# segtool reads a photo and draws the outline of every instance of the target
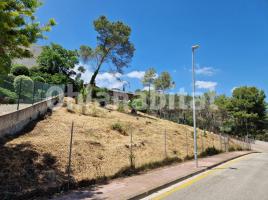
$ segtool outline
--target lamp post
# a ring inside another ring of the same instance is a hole
[[[194,135],[194,158],[196,163],[196,167],[198,167],[198,161],[197,144],[197,140],[196,123],[196,115],[195,108],[196,110],[195,105],[195,86],[196,88],[195,83],[195,63],[194,54],[195,50],[199,48],[199,45],[196,45],[192,46],[192,74],[193,90],[193,119]]]

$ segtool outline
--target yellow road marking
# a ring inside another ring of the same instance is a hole
[[[153,200],[161,200],[180,190],[190,186],[199,181],[203,179],[211,174],[216,173],[214,172],[221,170],[219,169],[228,167],[232,164],[245,159],[249,157],[248,156],[244,156],[230,161],[222,165],[220,165],[221,167],[222,168],[217,168],[211,169],[203,173],[180,185],[152,199]]]

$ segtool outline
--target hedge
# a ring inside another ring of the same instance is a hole
[[[12,67],[10,72],[12,72],[10,73],[16,76],[22,75],[29,76],[30,74],[29,70],[26,66],[18,65],[16,66],[14,66]]]
[[[16,103],[17,99],[17,97],[16,93],[4,88],[0,87],[0,103],[7,103],[11,104]]]

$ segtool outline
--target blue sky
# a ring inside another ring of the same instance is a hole
[[[96,34],[92,25],[92,21],[101,15],[105,15],[111,20],[119,20],[124,22],[132,28],[131,41],[135,44],[136,52],[130,67],[125,70],[125,75],[120,75],[122,79],[130,81],[130,91],[139,88],[143,88],[138,78],[132,77],[141,77],[143,72],[150,67],[154,67],[159,73],[166,71],[170,72],[173,79],[176,83],[176,87],[171,91],[176,92],[183,88],[187,92],[191,92],[191,46],[198,43],[200,47],[196,53],[198,89],[201,93],[209,89],[214,89],[219,93],[231,94],[232,88],[243,85],[256,86],[268,92],[267,86],[268,82],[268,0],[172,0],[63,0],[43,0],[44,4],[37,12],[38,19],[44,24],[49,18],[55,18],[58,24],[48,35],[48,40],[37,42],[42,45],[55,42],[69,49],[77,49],[83,44],[95,47],[96,41]],[[114,77],[106,73],[102,73],[97,81],[101,84],[111,86],[121,86]],[[87,76],[91,75],[89,70]]]

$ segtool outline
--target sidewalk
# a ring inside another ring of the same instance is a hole
[[[103,185],[97,185],[87,190],[75,191],[71,191],[70,193],[60,197],[54,198],[57,200],[85,199],[90,200],[110,199],[114,200],[133,199],[138,199],[146,196],[146,195],[163,188],[185,179],[202,172],[208,169],[216,166],[222,163],[233,159],[251,153],[244,150],[244,152],[235,152],[225,153],[217,155],[211,157],[203,158],[199,160],[199,168],[195,167],[195,161],[189,161],[175,165],[161,168],[137,175],[129,177],[112,180],[107,184]]]

